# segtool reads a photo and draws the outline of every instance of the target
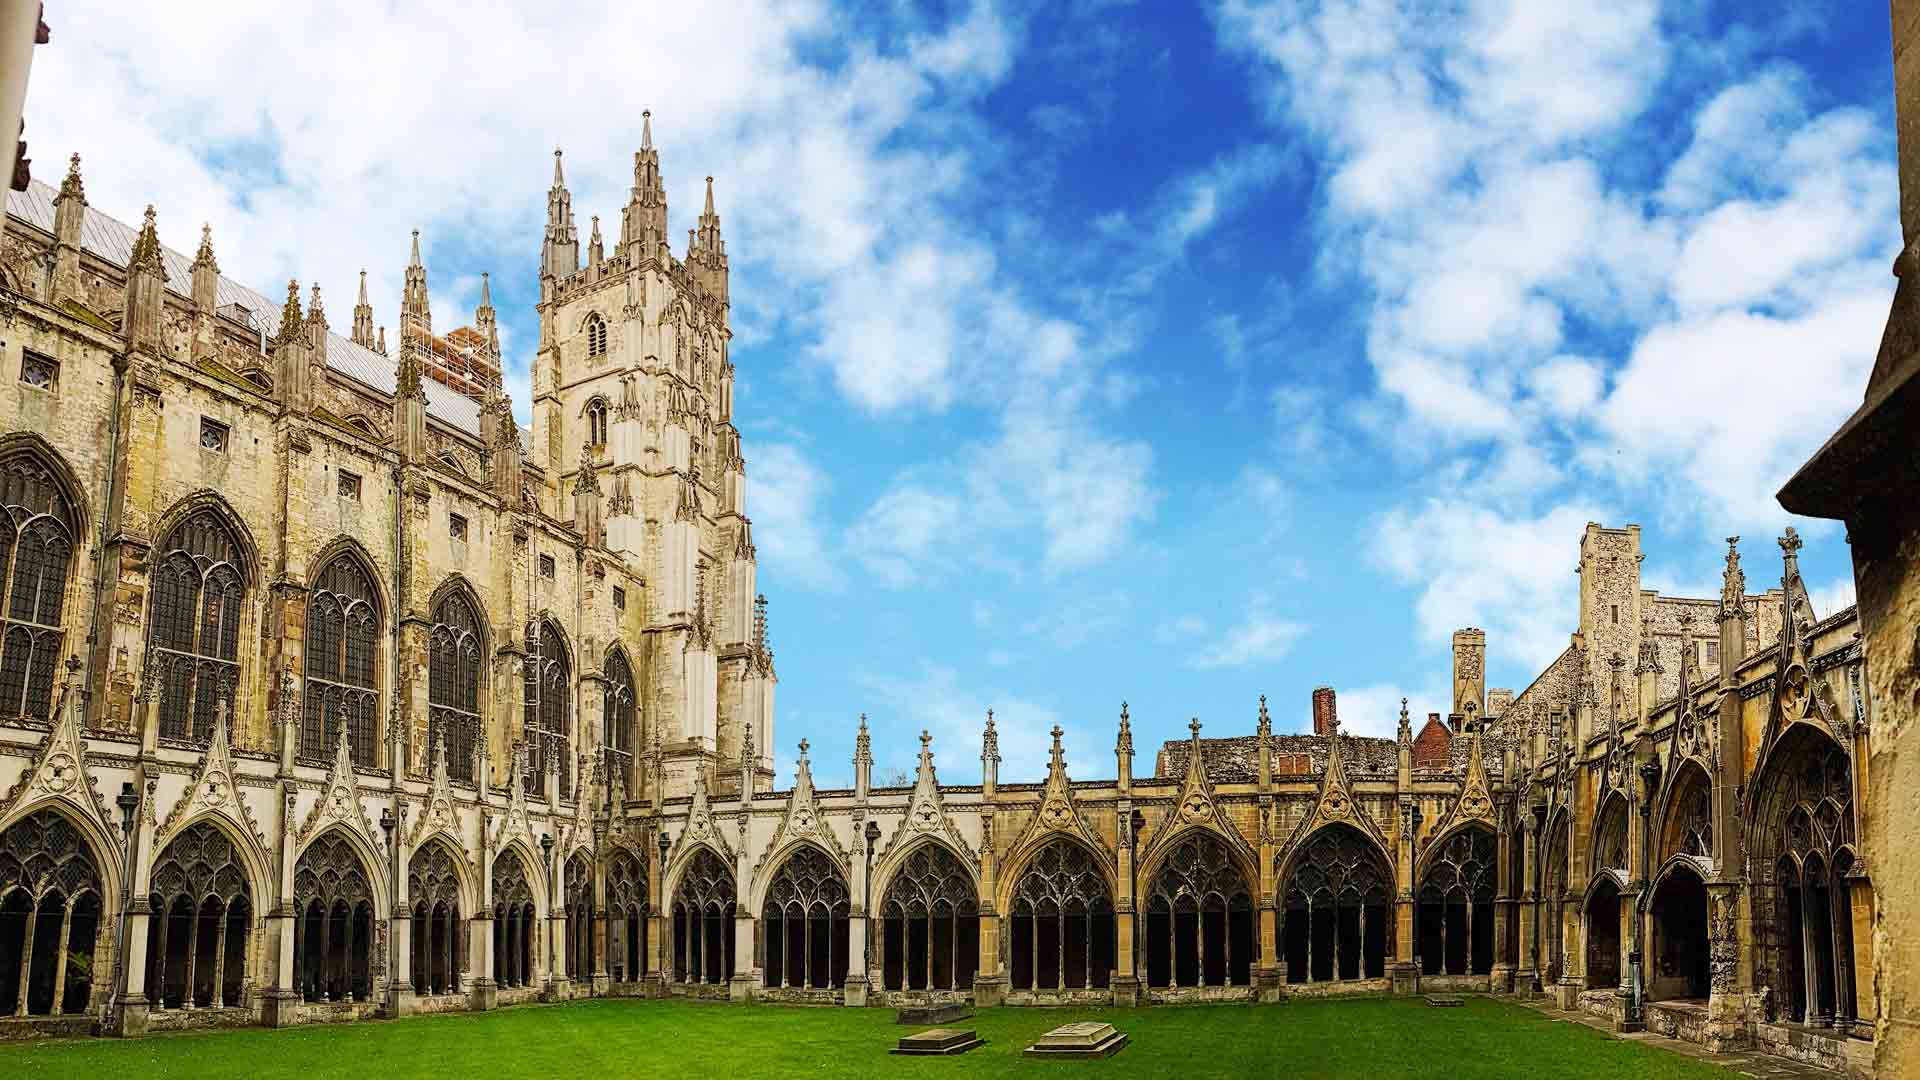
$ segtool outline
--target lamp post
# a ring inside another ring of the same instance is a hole
[[[399,916],[397,909],[397,852],[393,845],[396,822],[391,805],[382,808],[380,822],[390,859],[389,874],[389,910],[391,919],[397,920]],[[398,945],[395,935],[390,933],[387,939],[390,952],[387,968],[389,974],[395,969]],[[392,986],[390,980],[389,993],[401,989]]]
[[[123,836],[122,897],[120,916],[116,931],[115,966],[108,1012],[109,1016],[118,1015],[114,1012],[121,1005],[128,968],[125,955],[126,930],[132,895],[132,850],[131,837],[134,828],[135,814],[140,802],[132,782],[124,782],[116,801],[121,817],[121,828]]]
[[[1636,894],[1629,959],[1629,1021],[1636,1024],[1641,1022],[1645,1000],[1644,973],[1644,920],[1651,901],[1649,886],[1651,833],[1650,828],[1652,806],[1658,789],[1662,769],[1658,757],[1650,757],[1638,770],[1641,786],[1640,812],[1641,822],[1641,841],[1638,874],[1640,887]]]
[[[657,912],[661,920],[659,936],[664,936],[669,922],[664,918],[668,899],[666,892],[666,872],[671,843],[666,831],[664,821],[658,827],[657,846],[659,857],[658,888],[660,898]],[[662,969],[661,974],[663,987],[671,981],[671,971]],[[667,962],[666,951],[662,949],[662,961],[663,967]]]
[[[1535,904],[1531,914],[1534,966],[1531,994],[1538,995],[1544,992],[1541,970],[1544,959],[1541,952],[1541,924],[1540,909],[1543,899],[1544,866],[1545,860],[1538,851],[1547,811],[1547,805],[1543,795],[1530,806],[1535,828],[1535,878],[1534,882]]]
[[[874,915],[871,909],[871,876],[873,855],[882,831],[875,820],[869,819],[864,829],[865,851],[863,882],[863,911],[864,915],[863,938],[863,950],[865,974],[869,985],[871,985],[873,964],[872,949]],[[931,971],[929,971],[929,984],[931,987]]]
[[[1128,839],[1130,874],[1133,897],[1132,906],[1133,922],[1132,945],[1133,974],[1137,984],[1145,978],[1141,970],[1142,926],[1140,916],[1141,908],[1139,884],[1139,866],[1137,858],[1137,847],[1139,834],[1145,828],[1146,818],[1142,811],[1136,808],[1131,811],[1128,821],[1129,826]]]
[[[544,936],[547,955],[547,981],[551,984],[556,961],[552,930],[551,894],[554,882],[552,873],[554,840],[550,831],[542,834],[540,842],[545,868],[549,898],[549,906],[546,932]]]

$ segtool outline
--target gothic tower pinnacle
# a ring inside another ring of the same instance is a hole
[[[372,312],[368,296],[366,277],[366,272],[363,268],[360,272],[358,299],[355,307],[351,339],[354,343],[369,349],[376,349],[375,333]]]
[[[549,193],[549,206],[541,257],[541,275],[564,279],[578,270],[578,242],[571,206],[571,198],[565,184],[562,166],[562,151],[557,147],[554,153],[554,168],[553,183]]]
[[[644,111],[641,146],[634,156],[634,176],[629,201],[623,213],[621,244],[635,264],[659,253],[668,244],[667,221],[667,204],[658,153],[653,144],[649,111]]]

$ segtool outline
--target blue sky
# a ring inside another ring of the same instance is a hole
[[[1123,698],[1144,756],[1198,715],[1209,735],[1250,733],[1262,692],[1282,729],[1303,725],[1313,685],[1335,684],[1349,728],[1388,734],[1403,695],[1417,714],[1444,709],[1448,631],[1486,627],[1492,684],[1520,688],[1564,646],[1574,623],[1577,543],[1585,521],[1642,524],[1649,586],[1711,596],[1727,534],[1741,533],[1750,584],[1778,578],[1776,488],[1858,402],[1886,312],[1898,235],[1887,14],[1877,5],[1620,0],[1596,10],[1512,0],[1048,4],[1033,12],[983,3],[739,3],[652,12],[582,2],[535,14],[427,4],[344,17],[301,9],[163,14],[64,4],[35,68],[29,122],[42,161],[81,151],[93,205],[131,221],[152,201],[166,242],[184,248],[210,220],[224,270],[254,284],[317,279],[343,314],[364,265],[380,323],[394,320],[410,227],[422,228],[439,326],[464,323],[490,270],[522,411],[551,148],[562,145],[582,231],[596,212],[614,237],[644,108],[652,108],[675,232],[690,226],[711,173],[732,259],[739,418],[778,665],[781,768],[805,734],[823,784],[845,779],[856,714],[870,714],[881,768],[909,766],[924,726],[955,782],[974,778],[984,709],[996,707],[1009,779],[1043,772],[1047,727],[1062,724],[1076,773],[1106,775]],[[1852,601],[1848,557],[1837,527],[1799,520],[1820,614]]]

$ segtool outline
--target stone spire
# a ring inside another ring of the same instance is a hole
[[[128,261],[124,294],[122,332],[130,349],[157,352],[161,345],[160,332],[166,278],[156,226],[154,208],[149,204]]]
[[[1736,535],[1727,538],[1728,548],[1723,576],[1723,588],[1719,614],[1721,619],[1744,616],[1744,600],[1746,585],[1737,546],[1740,538]]]
[[[192,277],[192,294],[196,310],[204,314],[211,314],[217,306],[217,291],[219,268],[213,249],[210,224],[203,224],[203,231],[199,247],[190,268]]]
[[[311,371],[307,360],[311,349],[301,309],[298,280],[290,280],[277,331],[272,343],[275,371],[274,386],[283,411],[304,412],[310,408],[312,399]]]
[[[402,346],[418,337],[423,343],[432,334],[430,304],[426,271],[421,256],[418,228],[412,231],[411,257],[405,272],[401,326]]]
[[[855,776],[856,797],[864,800],[870,788],[872,759],[871,748],[871,740],[865,712],[859,715],[853,761]]]
[[[621,243],[634,264],[662,253],[668,244],[667,221],[667,201],[658,153],[653,144],[649,111],[644,111],[641,147],[634,155],[634,172],[630,200],[623,213]]]
[[[80,157],[77,153],[71,156],[69,169],[54,200],[55,214],[55,265],[53,289],[55,299],[81,299],[85,296],[79,270],[80,264],[81,236],[87,205],[80,171]]]
[[[366,277],[366,272],[363,268],[359,273],[358,299],[354,311],[351,339],[354,343],[368,349],[376,349],[376,344],[372,308],[369,300]]]
[[[324,357],[328,327],[321,296],[321,287],[316,283],[311,286],[310,299],[306,315],[306,323],[310,344]]]
[[[562,151],[557,147],[554,152],[554,170],[541,256],[541,273],[543,277],[565,278],[578,270],[578,243],[571,206],[570,194],[565,185],[562,166]]]
[[[714,208],[713,179],[710,175],[706,180],[705,207],[689,245],[688,259],[703,288],[723,305],[727,304],[728,276],[728,264],[719,218]]]
[[[489,355],[496,358],[500,355],[500,349],[497,322],[497,313],[491,299],[489,273],[483,271],[481,295],[475,313],[475,327],[484,334]]]
[[[1132,770],[1132,762],[1134,754],[1133,736],[1131,731],[1128,704],[1123,700],[1120,710],[1115,750],[1117,767],[1118,787],[1123,796],[1131,792]]]
[[[982,738],[982,749],[981,756],[983,793],[990,797],[995,793],[997,786],[997,772],[1001,759],[998,749],[998,741],[993,709],[988,707]]]
[[[604,263],[604,253],[602,236],[600,228],[600,219],[598,215],[593,215],[591,221],[591,231],[588,252],[588,266],[597,268]]]

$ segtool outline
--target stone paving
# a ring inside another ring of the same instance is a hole
[[[1696,1044],[1647,1032],[1615,1033],[1604,1020],[1585,1013],[1562,1011],[1540,1000],[1521,1003],[1556,1020],[1581,1024],[1614,1037],[1648,1044],[1704,1062],[1727,1068],[1743,1075],[1770,1080],[1836,1080],[1843,1075],[1754,1050],[1731,1051],[1715,1054]]]

